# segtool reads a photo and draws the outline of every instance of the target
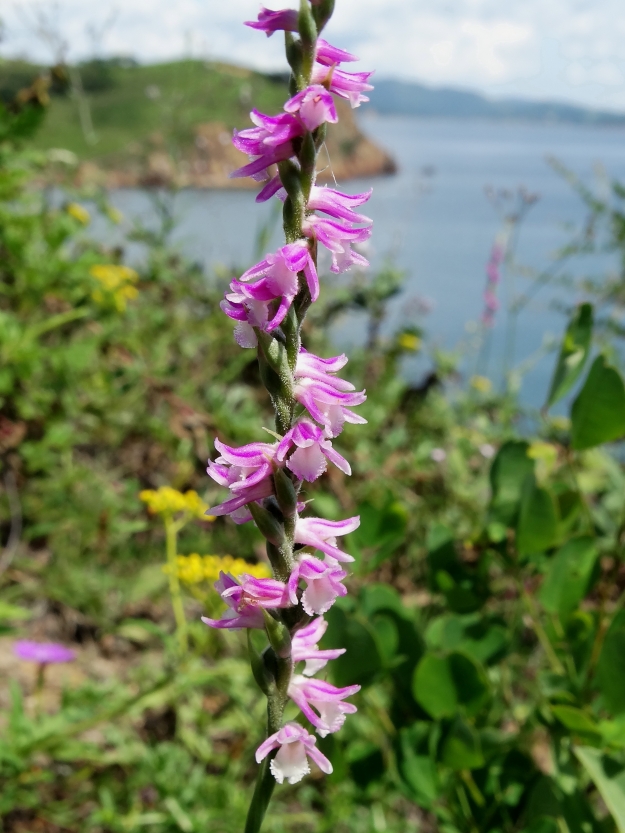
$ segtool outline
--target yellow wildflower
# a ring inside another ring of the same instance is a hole
[[[422,341],[418,336],[412,333],[402,333],[398,338],[398,342],[399,346],[406,350],[416,352],[420,349]]]
[[[75,202],[71,202],[65,207],[68,214],[80,223],[85,226],[89,224],[91,219],[89,212],[81,205]]]
[[[218,579],[221,572],[229,573],[235,577],[245,574],[258,578],[266,578],[271,576],[271,572],[268,566],[262,563],[252,564],[241,558],[235,558],[229,555],[220,556],[216,555],[207,555],[201,556],[197,553],[193,553],[187,556],[177,556],[177,569],[179,580],[186,584],[195,585],[205,581],[212,583]]]
[[[492,384],[491,380],[486,377],[478,375],[471,376],[470,383],[471,387],[481,393],[488,394],[492,389]]]
[[[98,280],[102,288],[95,289],[92,294],[93,299],[98,303],[103,304],[107,302],[107,297],[111,297],[115,306],[120,313],[124,311],[128,301],[134,299],[138,294],[138,290],[134,285],[139,279],[138,273],[133,269],[127,266],[111,264],[96,264],[90,268],[90,275]]]
[[[143,490],[139,495],[140,499],[147,504],[149,511],[154,514],[177,514],[183,512],[192,517],[196,517],[205,520],[214,520],[215,516],[208,516],[204,513],[210,508],[201,498],[196,491],[192,490],[183,493],[168,486],[163,486],[156,490]]]

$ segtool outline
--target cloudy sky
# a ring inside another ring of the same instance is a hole
[[[327,31],[328,39],[359,54],[364,68],[375,68],[380,76],[413,79],[432,85],[452,85],[475,89],[497,96],[507,94],[564,100],[605,108],[625,108],[625,7],[622,0],[410,0],[337,0],[337,11]],[[281,36],[269,38],[240,26],[241,21],[257,16],[258,0],[81,0],[0,0],[0,18],[3,23],[2,56],[25,55],[49,61],[52,49],[37,32],[36,20],[44,15],[49,25],[69,43],[69,58],[83,58],[90,53],[133,55],[144,61],[156,61],[183,55],[230,60],[264,69],[284,69]],[[265,0],[272,9],[282,7],[279,1]]]

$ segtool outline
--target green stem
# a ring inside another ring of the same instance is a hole
[[[260,829],[274,790],[276,781],[270,769],[270,763],[277,752],[273,752],[266,757],[260,767],[251,803],[248,812],[244,833],[258,833]],[[278,660],[278,675],[277,684],[268,698],[267,711],[268,737],[281,729],[283,714],[286,702],[286,687],[290,678],[292,667],[290,658],[286,660]]]
[[[165,515],[166,545],[166,550],[168,569],[169,587],[176,624],[176,631],[181,654],[186,653],[188,646],[187,624],[184,609],[177,567],[177,534],[180,528],[179,523],[174,522],[173,518]]]
[[[275,787],[276,781],[270,770],[270,763],[273,756],[269,756],[261,763],[252,800],[248,812],[244,833],[258,833],[260,829]]]
[[[526,591],[519,579],[519,589],[521,597],[525,605],[532,622],[532,626],[541,645],[550,663],[553,672],[564,676],[566,673],[566,669],[558,657],[549,638],[540,621],[538,612],[533,599]]]

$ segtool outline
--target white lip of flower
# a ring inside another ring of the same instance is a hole
[[[270,763],[270,769],[276,780],[280,785],[286,779],[290,785],[298,782],[306,775],[310,773],[310,767],[308,762],[304,745],[300,740],[295,742],[288,743],[281,746],[276,756]]]

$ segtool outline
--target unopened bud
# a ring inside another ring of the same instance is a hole
[[[283,468],[279,468],[275,470],[273,475],[276,499],[281,512],[287,518],[291,518],[295,513],[297,509],[298,497],[295,487],[291,478]]]
[[[248,506],[256,525],[263,536],[273,545],[280,548],[284,542],[285,536],[284,526],[276,519],[272,513],[257,503],[251,502]]]

